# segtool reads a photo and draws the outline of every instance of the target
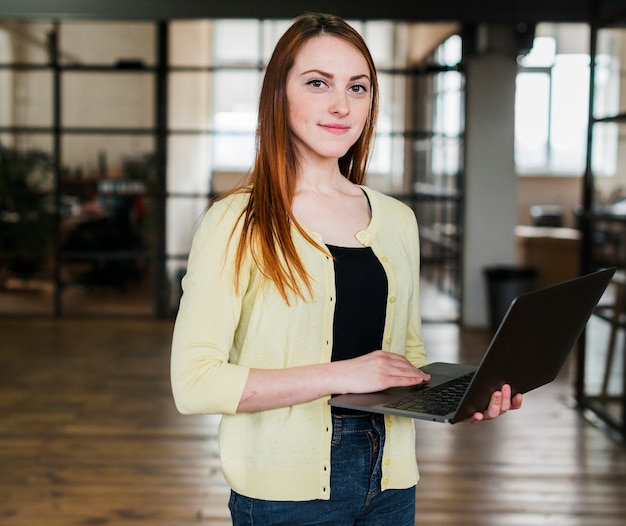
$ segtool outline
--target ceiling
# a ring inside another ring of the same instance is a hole
[[[317,11],[330,12],[351,19],[382,19],[424,22],[495,23],[542,22],[586,22],[615,11],[626,10],[626,0],[438,0],[405,2],[401,1],[363,0],[356,2],[349,0],[1,0],[0,5],[0,18],[29,18],[142,19],[227,18],[290,18],[306,11]]]

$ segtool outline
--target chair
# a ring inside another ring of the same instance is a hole
[[[533,226],[542,227],[554,227],[558,228],[563,226],[563,210],[561,206],[557,205],[534,205],[529,208]]]
[[[605,363],[603,380],[600,395],[601,400],[607,400],[610,398],[609,391],[609,386],[615,355],[618,331],[626,327],[626,271],[619,269],[612,278],[612,284],[615,290],[615,296],[613,304],[611,308],[612,313],[611,318],[611,325],[607,353]]]

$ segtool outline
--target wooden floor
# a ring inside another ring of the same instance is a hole
[[[215,438],[216,418],[209,416],[182,416],[176,413],[171,397],[168,372],[171,322],[155,321],[69,320],[4,320],[0,320],[0,520],[1,526],[143,525],[148,526],[183,526],[189,524],[220,526],[230,524],[226,504],[228,491],[220,472]],[[499,420],[478,425],[417,423],[417,448],[422,477],[417,490],[417,525],[454,526],[623,526],[626,515],[626,448],[584,419],[566,403],[570,390],[567,370],[556,383],[527,395],[524,408]],[[431,324],[425,326],[425,337],[432,359],[476,362],[490,334],[482,332],[460,332],[455,325]]]

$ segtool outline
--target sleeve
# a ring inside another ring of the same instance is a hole
[[[405,234],[413,275],[413,295],[411,299],[411,310],[408,323],[406,350],[406,356],[409,361],[417,367],[423,367],[429,363],[424,344],[422,334],[420,304],[420,295],[419,291],[420,283],[420,263],[419,232],[416,218],[413,211],[408,209]]]
[[[173,396],[177,409],[184,414],[234,414],[240,401],[249,372],[247,367],[229,363],[229,355],[233,344],[235,331],[241,315],[242,301],[250,275],[250,257],[245,261],[242,269],[239,289],[235,291],[234,280],[235,255],[241,231],[238,207],[229,207],[227,203],[217,202],[206,212],[193,238],[185,276],[182,281],[183,292],[175,322],[172,341],[170,372]]]

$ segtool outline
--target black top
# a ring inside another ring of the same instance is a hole
[[[334,258],[336,294],[336,301],[334,319],[332,361],[348,359],[360,356],[381,348],[385,320],[388,286],[385,271],[370,247],[340,247],[327,245]]]

